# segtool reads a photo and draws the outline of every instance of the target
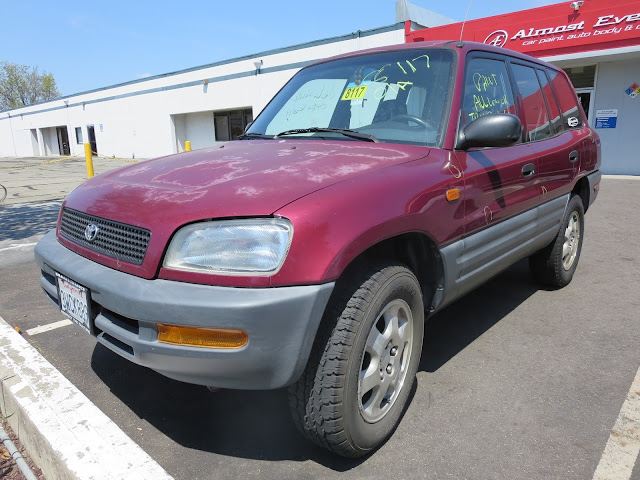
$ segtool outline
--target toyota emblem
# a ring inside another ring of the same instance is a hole
[[[92,242],[96,237],[100,228],[97,225],[90,223],[86,226],[84,233],[84,236],[87,241]]]

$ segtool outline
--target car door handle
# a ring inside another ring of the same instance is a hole
[[[527,177],[532,176],[535,172],[535,166],[532,162],[528,164],[524,165],[522,169],[522,175],[523,177]]]
[[[574,150],[569,154],[569,158],[570,162],[575,162],[577,161],[579,157],[579,153],[578,152]]]

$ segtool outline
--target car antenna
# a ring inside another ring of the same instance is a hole
[[[462,23],[460,37],[458,44],[456,45],[458,48],[462,48],[464,44],[463,45],[462,39],[464,27],[469,13],[472,2],[472,0],[469,0],[469,2],[465,17]]]

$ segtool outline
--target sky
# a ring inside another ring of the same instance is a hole
[[[350,4],[343,0],[294,1],[266,0],[206,1],[158,1],[120,0],[85,1],[0,0],[2,16],[0,42],[0,61],[33,66],[53,74],[61,95],[68,95],[146,77],[329,37],[395,24],[395,0],[361,0]],[[552,0],[472,0],[468,18],[473,19],[537,7],[559,2]],[[410,2],[461,22],[464,18],[470,0],[413,0]]]

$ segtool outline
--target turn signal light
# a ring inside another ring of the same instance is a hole
[[[459,199],[460,195],[460,193],[459,189],[455,188],[447,190],[446,195],[446,200],[450,202]]]
[[[248,343],[248,335],[245,331],[236,329],[206,328],[159,324],[158,325],[158,341],[171,344],[215,348],[238,348],[242,347]]]

